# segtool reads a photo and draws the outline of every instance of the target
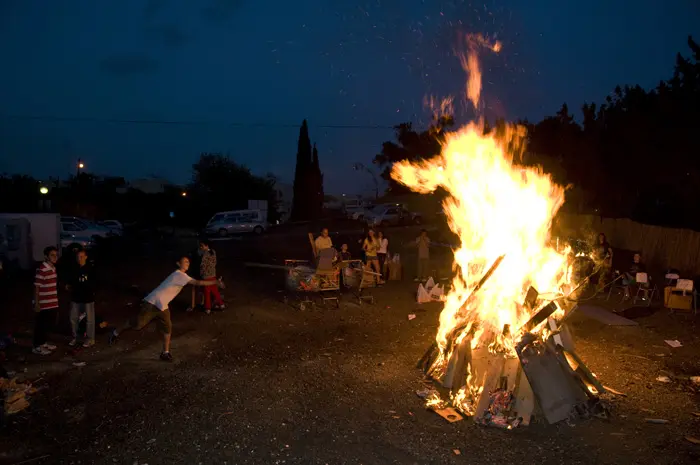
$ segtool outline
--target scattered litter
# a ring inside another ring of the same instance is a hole
[[[665,340],[664,342],[670,346],[670,347],[675,348],[682,347],[682,345],[680,341],[676,340]]]
[[[331,353],[323,353],[322,356],[329,357],[333,356],[332,355]]]
[[[83,361],[79,362],[73,362],[73,366],[76,367],[82,367],[86,366],[86,362],[82,362]]]
[[[625,397],[627,397],[628,396],[624,393],[612,388],[608,386],[603,385],[603,388],[607,391],[613,394]]]
[[[433,411],[442,417],[449,422],[453,423],[464,419],[457,411],[450,407],[439,409],[433,409]]]
[[[615,436],[625,436],[625,433],[610,433],[610,435]]]
[[[689,377],[689,379],[693,384],[700,385],[700,376],[693,376]]]
[[[26,397],[27,395],[31,395],[37,392],[38,390],[28,383],[19,383],[14,379],[9,380],[4,378],[0,378],[0,397],[5,396],[4,407],[5,413],[9,415],[17,413],[25,409],[30,405]]]
[[[434,389],[427,388],[425,389],[416,391],[417,396],[424,399],[428,397],[433,394],[439,395],[437,391]]]
[[[690,442],[694,444],[700,445],[700,439],[694,437],[688,436],[686,436],[685,439]]]
[[[492,392],[489,397],[489,404],[488,408],[480,418],[476,418],[475,422],[484,426],[492,426],[505,429],[512,429],[518,426],[522,420],[521,418],[509,416],[508,414],[514,401],[513,393],[504,389],[499,389]]]
[[[148,442],[147,440],[147,444],[152,444],[156,442],[156,440],[154,437],[152,440],[151,438]]]
[[[693,412],[693,416],[698,417],[700,417],[700,412]]]
[[[397,415],[391,417],[395,419],[400,419],[400,416],[395,416]]]
[[[107,327],[108,326],[108,322],[106,321],[102,321],[99,325],[99,327],[103,329]]]
[[[397,412],[393,410],[389,410],[389,413],[394,414]]]
[[[456,455],[461,455],[461,451],[458,449],[453,449],[453,453]]]
[[[408,318],[409,321],[415,319],[416,317],[416,315],[414,314],[410,314],[409,313]]]
[[[657,381],[664,383],[670,383],[673,381],[667,376],[660,376],[656,378],[656,382]]]
[[[658,424],[667,424],[671,421],[663,419],[645,418],[645,420],[647,423]]]

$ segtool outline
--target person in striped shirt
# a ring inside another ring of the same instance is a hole
[[[35,285],[34,308],[36,313],[33,340],[33,353],[40,355],[49,355],[56,349],[56,345],[50,344],[47,340],[49,331],[51,331],[56,320],[56,313],[59,306],[58,300],[56,263],[58,259],[58,251],[56,247],[50,246],[44,249],[44,261],[38,268],[35,277]]]

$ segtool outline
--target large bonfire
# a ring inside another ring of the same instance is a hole
[[[546,338],[546,317],[533,327],[526,325],[538,308],[524,304],[531,288],[536,289],[540,298],[556,307],[550,314],[562,316],[563,310],[555,298],[568,291],[566,282],[568,254],[559,252],[550,245],[549,236],[552,219],[563,203],[565,190],[540,169],[517,165],[525,147],[526,128],[510,124],[484,135],[483,121],[479,120],[446,135],[440,156],[415,163],[403,162],[393,165],[392,177],[417,192],[425,194],[442,187],[448,194],[443,205],[451,230],[459,237],[460,245],[454,252],[455,278],[445,300],[436,341],[437,354],[431,361],[430,370],[435,378],[446,375],[448,363],[456,347],[467,341],[472,350],[487,349],[489,353],[512,358],[516,357],[516,346],[525,332]],[[478,56],[479,49],[500,52],[500,43],[490,43],[481,36],[469,35],[467,39],[467,51],[460,61],[468,76],[466,96],[476,109],[480,109],[481,77]],[[472,362],[466,373],[467,378],[452,395],[452,403],[465,414],[473,414],[476,402],[484,387],[486,373],[477,373]]]

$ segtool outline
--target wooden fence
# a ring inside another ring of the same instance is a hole
[[[700,232],[684,229],[677,229],[641,224],[625,218],[607,218],[591,215],[560,213],[556,218],[554,224],[554,233],[564,237],[574,237],[593,241],[600,232],[605,233],[610,243],[613,248],[641,252],[644,261],[648,267],[655,269],[675,268],[687,275],[696,276],[700,275]]]

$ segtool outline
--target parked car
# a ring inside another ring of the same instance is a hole
[[[97,237],[104,238],[116,235],[109,227],[98,225],[88,220],[76,217],[70,217],[62,216],[60,219],[62,232],[72,233],[81,232],[81,236],[85,236],[93,238]]]
[[[121,236],[124,232],[124,227],[120,221],[114,220],[105,220],[97,223],[98,225],[106,227],[116,235]]]
[[[236,211],[220,212],[215,214],[209,221],[206,226],[204,231],[206,235],[216,235],[220,237],[226,237],[231,234],[250,233],[262,234],[269,226],[266,219],[267,212],[263,210],[238,210]]]
[[[378,206],[366,214],[365,218],[369,226],[373,227],[384,226],[382,227],[415,224],[422,224],[422,217],[420,214],[410,212],[399,204],[390,205]]]
[[[90,237],[86,236],[82,236],[78,234],[73,234],[62,232],[61,235],[61,249],[64,251],[74,251],[80,249],[84,249],[88,250],[95,246],[94,240]]]

